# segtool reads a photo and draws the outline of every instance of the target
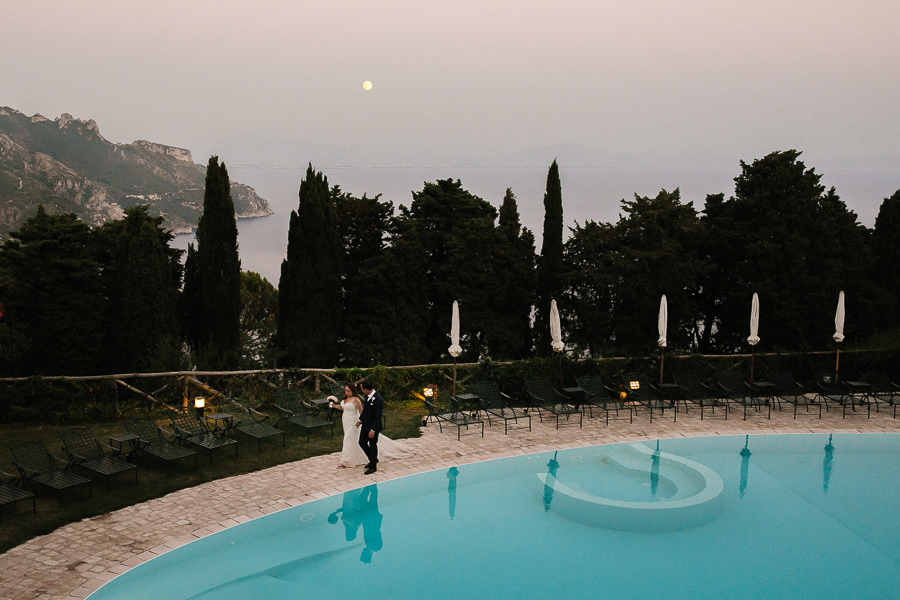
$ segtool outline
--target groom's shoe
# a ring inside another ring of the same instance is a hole
[[[368,475],[371,474],[375,473],[377,470],[375,466],[372,466],[365,469],[364,474]]]

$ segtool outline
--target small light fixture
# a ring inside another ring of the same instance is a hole
[[[199,396],[194,398],[194,406],[197,413],[197,416],[202,418],[205,406],[205,401],[206,401],[205,397]]]
[[[426,386],[423,390],[423,394],[425,397],[430,399],[434,397],[434,391],[435,391],[433,386]]]
[[[627,398],[627,392],[623,391],[621,391],[620,390],[619,395],[620,400],[625,401]]]

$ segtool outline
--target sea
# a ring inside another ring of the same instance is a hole
[[[328,183],[356,196],[380,197],[396,206],[411,204],[414,192],[422,191],[425,183],[445,179],[460,180],[464,189],[499,208],[508,187],[515,194],[522,224],[533,231],[540,251],[548,161],[546,165],[508,166],[435,165],[431,166],[387,165],[332,165],[316,166],[328,179]],[[708,194],[723,193],[727,199],[734,194],[734,179],[740,172],[739,166],[671,167],[633,165],[566,167],[560,163],[564,218],[564,236],[568,237],[570,228],[588,221],[614,223],[620,218],[622,201],[633,199],[635,195],[654,197],[663,189],[670,191],[679,188],[683,202],[690,202],[700,211]],[[269,202],[274,214],[264,217],[239,220],[239,251],[243,270],[257,272],[277,287],[281,262],[285,259],[290,212],[297,209],[299,186],[308,169],[306,164],[250,164],[230,163],[228,169],[232,179],[252,187]],[[836,162],[815,168],[826,187],[835,187],[837,193],[857,215],[862,224],[872,228],[881,202],[900,188],[900,170],[882,161],[874,167]],[[184,249],[195,239],[193,234],[177,235],[172,246]]]

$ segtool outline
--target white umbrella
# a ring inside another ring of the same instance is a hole
[[[564,348],[561,331],[560,318],[557,305],[555,299],[551,300],[550,319],[551,346],[554,351],[560,354],[559,359],[560,385],[562,385],[562,375],[561,354]]]
[[[447,351],[455,358],[461,354],[462,350],[461,346],[459,345],[460,339],[460,330],[459,315],[458,302],[454,300],[452,307],[451,334],[451,345]]]
[[[754,346],[759,343],[760,339],[758,335],[759,319],[759,311],[760,311],[758,294],[754,291],[752,298],[750,324],[750,336],[747,338],[749,345]]]
[[[667,345],[667,336],[666,338],[668,316],[667,311],[667,300],[664,294],[661,297],[658,320],[658,331],[659,335],[658,344],[661,349],[660,383],[663,382],[664,356],[664,350]]]
[[[554,351],[560,352],[564,349],[564,345],[562,341],[561,332],[560,317],[555,299],[551,300],[550,317],[551,346]]]
[[[840,291],[835,317],[835,332],[833,336],[834,341],[839,344],[844,341],[845,337],[843,333],[844,329],[845,313],[845,296],[843,291]],[[835,376],[837,381],[839,369],[839,351],[840,347],[838,345],[836,356]]]
[[[759,343],[760,339],[758,335],[759,317],[759,302],[758,295],[755,291],[752,297],[750,323],[750,335],[747,339],[748,343],[752,346],[751,355],[750,378],[751,383],[753,382],[754,362],[754,356],[755,346]]]
[[[447,350],[454,359],[453,384],[453,390],[452,394],[455,398],[456,372],[456,360],[463,350],[459,344],[460,340],[460,328],[458,302],[454,300],[452,307],[451,332],[451,345]]]

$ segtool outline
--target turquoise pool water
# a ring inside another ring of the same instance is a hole
[[[900,589],[900,434],[729,436],[644,442],[640,448],[614,445],[553,452],[484,462],[390,481],[299,506],[218,533],[168,553],[122,575],[92,594],[89,599],[199,599],[454,598],[896,598]],[[681,518],[683,507],[693,510],[692,518]]]

